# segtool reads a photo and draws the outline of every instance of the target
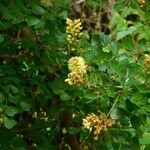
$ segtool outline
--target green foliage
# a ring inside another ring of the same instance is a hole
[[[141,7],[137,1],[119,0],[112,7],[108,7],[107,1],[97,0],[87,0],[86,6],[90,11],[91,15],[101,8],[105,9],[111,12],[109,19],[109,23],[104,24],[111,30],[109,34],[96,29],[90,24],[83,26],[81,38],[73,53],[67,42],[66,23],[67,18],[73,19],[78,17],[73,12],[73,1],[69,0],[52,0],[52,5],[48,6],[39,1],[33,0],[30,1],[26,0],[1,0],[0,5],[0,102],[0,149],[7,150],[24,150],[28,149],[51,150],[66,150],[72,147],[69,139],[73,139],[75,135],[78,143],[83,150],[87,148],[94,150],[148,150],[150,146],[150,78],[149,69],[145,68],[144,61],[144,54],[150,54],[150,29],[149,25],[150,21],[150,2],[147,0],[145,6]],[[82,127],[83,118],[89,113],[101,114],[105,114],[109,117],[116,120],[115,125],[106,132],[101,134],[98,141],[94,141],[90,133]],[[83,86],[77,87],[68,85],[65,81],[69,72],[68,67],[68,59],[73,56],[80,56],[84,58],[89,68],[86,77],[90,87]],[[88,17],[84,23],[90,22]],[[101,28],[104,23],[100,22]],[[85,19],[82,15],[81,21]],[[66,116],[66,112],[71,115]]]

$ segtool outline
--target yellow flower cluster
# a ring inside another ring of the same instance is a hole
[[[45,6],[47,7],[52,6],[52,1],[54,0],[41,0],[41,3]]]
[[[150,67],[150,55],[146,54],[145,53],[145,57],[144,61],[145,67],[149,69]]]
[[[107,131],[109,126],[110,128],[114,123],[115,125],[115,121],[112,119],[107,119],[107,117],[103,115],[97,116],[97,115],[93,113],[88,115],[87,114],[86,118],[83,119],[83,128],[87,129],[91,132],[93,133],[94,140],[98,140],[98,138],[101,132],[106,131]]]
[[[145,0],[140,0],[138,1],[141,8],[145,7],[146,4]]]
[[[68,82],[69,85],[73,85],[80,86],[84,84],[86,80],[85,80],[84,76],[81,75],[76,73],[77,72],[72,72],[68,74],[68,78],[64,81],[67,82]]]
[[[79,74],[86,74],[87,70],[87,65],[85,63],[84,59],[81,57],[76,56],[74,57],[73,57],[69,60],[68,65],[69,71],[78,73]]]
[[[67,34],[67,40],[69,43],[74,45],[78,43],[79,41],[79,39],[82,33],[81,32],[82,26],[81,28],[81,23],[80,19],[76,19],[72,21],[71,19],[67,18],[66,21],[67,26],[66,30]]]
[[[84,59],[81,57],[76,56],[71,58],[70,59],[68,62],[68,66],[70,73],[69,72],[68,77],[65,81],[66,83],[67,81],[69,85],[74,85],[79,86],[86,83],[85,77],[87,70],[87,66]]]
[[[144,65],[146,70],[145,70],[147,75],[150,75],[150,54],[148,55],[149,54],[145,54],[144,63]]]

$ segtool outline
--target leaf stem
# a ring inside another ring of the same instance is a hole
[[[119,99],[119,95],[118,95],[112,106],[107,115],[107,117],[108,117],[114,108]]]

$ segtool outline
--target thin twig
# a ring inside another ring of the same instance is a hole
[[[10,55],[2,55],[0,56],[0,60],[3,59],[1,60],[10,59],[16,59],[28,53],[29,49],[25,49],[24,51],[19,53],[20,54]]]
[[[111,108],[107,115],[107,117],[108,117],[114,108],[119,99],[119,95],[118,95]]]
[[[26,129],[21,129],[14,132],[17,133],[18,133],[26,131],[45,131],[41,128],[34,128],[36,129],[30,128],[24,128]]]

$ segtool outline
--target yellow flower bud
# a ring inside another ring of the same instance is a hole
[[[68,66],[70,73],[68,74],[68,78],[64,81],[66,82],[70,85],[74,85],[78,86],[83,85],[87,85],[87,83],[85,79],[85,77],[87,70],[87,66],[83,58],[81,57],[76,56],[71,58],[70,58],[68,62]],[[73,51],[76,49],[70,49]]]
[[[92,132],[94,140],[98,140],[98,138],[101,132],[103,131],[107,131],[109,126],[110,128],[114,123],[115,125],[115,121],[112,119],[107,119],[106,116],[102,115],[98,116],[98,115],[92,113],[92,114],[87,115],[86,118],[83,118],[83,127],[84,129],[88,129],[90,133],[91,132]]]
[[[52,1],[54,0],[41,0],[41,2],[44,6],[49,7],[47,6],[52,6]]]
[[[82,27],[81,28],[81,23],[80,19],[70,20],[72,19],[67,18],[66,21],[67,26],[66,29],[67,36],[67,40],[71,45],[72,43],[72,46],[77,44],[79,41],[80,36],[81,34],[80,35],[81,31]]]
[[[0,118],[0,125],[3,124],[3,120],[4,122],[3,118]]]
[[[146,68],[150,68],[150,55],[146,54],[145,53],[144,64]]]

